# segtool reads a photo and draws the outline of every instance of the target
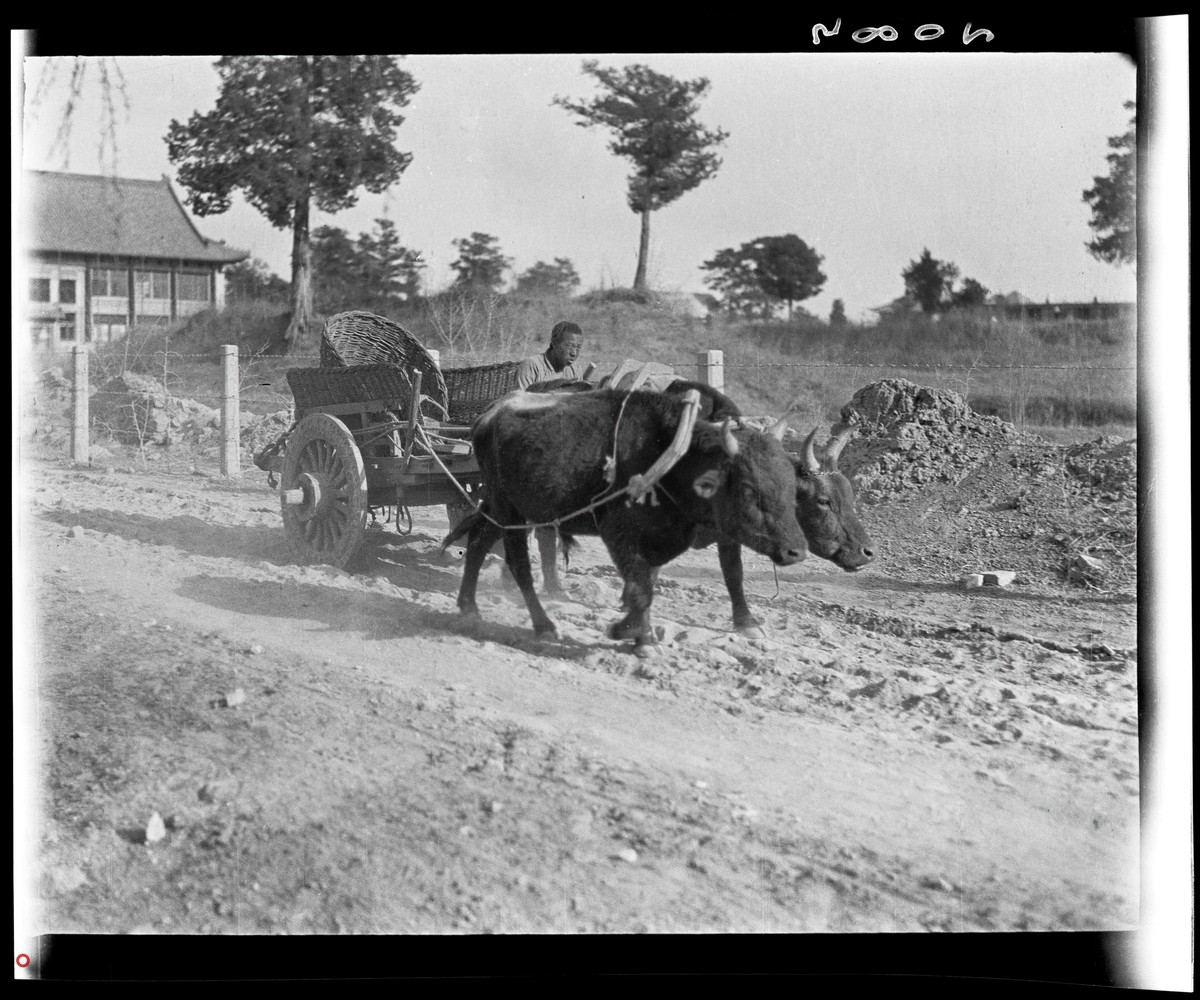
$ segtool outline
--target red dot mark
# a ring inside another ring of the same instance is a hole
[[[18,967],[24,968],[28,966],[30,962],[29,955],[22,953],[17,955],[16,960]]]

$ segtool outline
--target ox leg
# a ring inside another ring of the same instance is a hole
[[[523,529],[504,531],[504,541],[507,564],[524,598],[532,619],[535,632],[539,635],[557,636],[557,630],[553,622],[546,614],[538,598],[534,585],[528,547],[528,531]]]
[[[627,612],[624,617],[611,625],[607,632],[612,639],[633,639],[636,646],[650,645],[655,642],[650,619],[650,609],[657,569],[651,566],[643,556],[620,554],[609,549],[614,561],[624,581],[622,596],[622,606]]]
[[[718,556],[725,583],[731,600],[733,619],[736,630],[749,629],[759,626],[760,622],[750,611],[745,595],[743,584],[744,576],[741,552],[741,547],[737,542],[718,542]]]
[[[484,560],[492,547],[500,538],[503,533],[499,527],[486,519],[481,520],[470,532],[464,562],[464,570],[457,603],[462,614],[479,619],[480,614],[476,601],[476,593],[479,573]]]
[[[553,528],[538,528],[535,532],[538,545],[543,576],[543,589],[548,596],[559,598],[567,596],[559,580],[557,569],[557,540],[556,533]]]

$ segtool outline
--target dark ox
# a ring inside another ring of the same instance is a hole
[[[815,427],[804,443],[801,456],[793,457],[796,515],[810,551],[852,573],[874,560],[873,541],[857,516],[853,485],[837,468],[837,459],[853,432],[848,428],[840,428],[826,447],[820,461],[815,453]],[[700,527],[692,546],[701,549],[716,542],[722,573],[731,601],[734,626],[739,629],[752,628],[760,624],[750,610],[744,593],[744,574],[740,544],[707,527]],[[690,388],[699,391],[701,398],[700,417],[712,421],[739,420],[743,414],[729,397],[705,384],[678,379],[664,390],[665,394],[680,399]],[[539,544],[547,592],[558,592],[553,533],[544,538],[539,528]],[[530,386],[530,392],[580,392],[593,388],[586,382],[559,380]]]
[[[795,516],[794,468],[778,440],[764,433],[698,419],[685,454],[662,478],[652,497],[638,504],[625,493],[582,514],[575,513],[627,486],[632,475],[645,472],[670,447],[684,410],[683,400],[666,394],[602,390],[571,394],[512,393],[496,404],[476,421],[471,435],[484,486],[481,509],[465,518],[444,540],[443,548],[466,533],[468,540],[458,606],[465,615],[479,617],[475,594],[480,567],[491,546],[503,537],[507,564],[525,600],[537,634],[555,634],[556,629],[539,602],[532,580],[526,529],[505,530],[501,527],[557,521],[566,545],[577,535],[599,535],[624,582],[622,603],[627,615],[609,627],[609,636],[642,644],[653,642],[649,613],[657,570],[692,545],[700,527],[750,547],[784,566],[805,558],[804,537]]]

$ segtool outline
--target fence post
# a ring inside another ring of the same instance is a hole
[[[431,358],[435,366],[440,370],[440,351],[437,349],[427,349],[427,353]]]
[[[72,350],[73,356],[73,414],[72,437],[72,458],[74,462],[86,463],[90,460],[88,349],[82,345],[75,345]]]
[[[240,425],[239,402],[238,345],[223,345],[223,357],[224,389],[221,416],[222,436],[221,459],[221,474],[227,477],[240,478]]]
[[[724,391],[724,371],[723,350],[706,350],[698,353],[699,381],[719,391]]]

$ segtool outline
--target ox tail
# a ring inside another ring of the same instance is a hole
[[[459,523],[442,541],[440,548],[443,552],[455,541],[468,533],[478,524],[484,520],[484,515],[479,511],[474,511],[463,518]]]

